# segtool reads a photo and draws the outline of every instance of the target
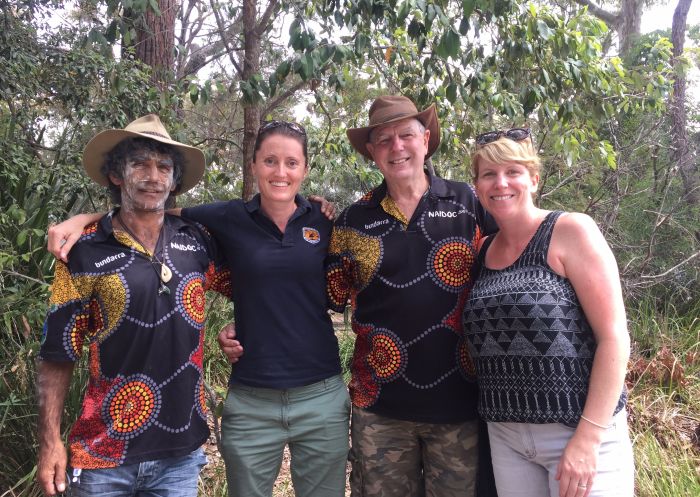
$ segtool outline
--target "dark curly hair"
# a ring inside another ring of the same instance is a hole
[[[140,152],[147,151],[169,156],[173,161],[173,179],[176,186],[175,190],[171,192],[166,202],[166,207],[174,206],[174,196],[180,191],[184,166],[184,158],[178,149],[171,145],[147,138],[136,137],[123,140],[107,153],[100,172],[108,179],[108,188],[111,200],[116,205],[121,205],[121,188],[113,183],[109,178],[111,173],[118,178],[123,179],[123,174],[128,158]]]

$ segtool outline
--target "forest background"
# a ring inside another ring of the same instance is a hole
[[[343,208],[382,179],[375,166],[354,153],[345,137],[346,128],[365,124],[368,105],[378,94],[401,93],[411,97],[420,108],[436,102],[442,127],[442,144],[429,165],[442,177],[469,181],[466,166],[476,133],[511,126],[529,126],[543,158],[542,184],[535,201],[544,208],[583,211],[595,218],[613,248],[620,268],[634,348],[626,384],[630,390],[629,418],[635,447],[637,496],[700,496],[700,172],[700,107],[688,88],[688,78],[700,65],[700,26],[686,24],[692,0],[669,0],[672,28],[641,34],[641,16],[656,0],[621,0],[603,4],[585,0],[235,0],[82,0],[66,4],[53,0],[0,0],[0,421],[0,496],[35,496],[36,447],[35,361],[54,263],[44,249],[47,225],[72,213],[107,209],[107,197],[81,172],[81,151],[89,139],[104,128],[120,128],[143,113],[159,113],[175,138],[204,149],[208,165],[203,183],[179,200],[181,206],[254,194],[249,164],[257,128],[263,119],[298,120],[308,128],[311,168],[304,192],[324,195]],[[215,434],[229,369],[212,340],[205,361]],[[201,495],[226,495],[226,486],[219,460],[203,474]],[[76,416],[86,369],[80,366],[63,415],[67,426]],[[209,303],[209,328],[215,330],[232,315],[227,303],[213,297]],[[346,316],[338,328],[345,363],[353,349]],[[274,495],[294,495],[283,480]]]

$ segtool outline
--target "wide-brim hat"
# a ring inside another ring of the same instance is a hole
[[[374,128],[409,118],[417,118],[430,132],[426,158],[430,157],[437,149],[440,143],[440,127],[434,103],[420,113],[414,103],[408,98],[404,96],[380,96],[373,103],[369,110],[369,125],[365,127],[348,129],[346,133],[350,142],[354,149],[369,159],[374,160],[367,147],[370,133]]]
[[[89,176],[99,184],[105,186],[109,186],[109,179],[103,174],[101,170],[106,154],[122,141],[128,138],[135,137],[147,138],[170,145],[178,149],[183,156],[184,163],[180,188],[175,194],[182,193],[192,188],[199,182],[203,175],[205,167],[205,158],[203,152],[196,148],[183,144],[172,139],[157,115],[150,114],[132,121],[123,129],[110,129],[101,132],[91,139],[83,151],[83,166]]]

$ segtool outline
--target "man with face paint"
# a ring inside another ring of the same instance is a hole
[[[202,151],[172,140],[157,115],[149,115],[133,121],[124,129],[107,130],[94,137],[84,149],[83,164],[90,178],[109,189],[113,202],[120,206],[87,227],[71,251],[69,263],[58,261],[38,364],[39,434],[38,480],[46,496],[67,490],[73,497],[106,494],[114,496],[151,495],[175,497],[196,496],[199,471],[206,461],[200,445],[209,437],[202,372],[205,290],[214,289],[230,297],[230,278],[209,235],[193,223],[164,213],[170,198],[195,186],[203,175],[205,162]],[[80,415],[69,434],[70,466],[61,435],[61,415],[75,364],[86,348],[89,352],[89,379]]]

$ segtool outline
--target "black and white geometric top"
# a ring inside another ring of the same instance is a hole
[[[464,330],[470,354],[475,364],[479,388],[479,413],[487,421],[495,422],[550,423],[577,424],[585,404],[596,345],[594,335],[569,280],[554,272],[547,263],[547,255],[554,225],[562,212],[556,211],[548,214],[518,259],[511,265],[501,270],[493,270],[484,266],[485,254],[494,237],[487,238],[478,257],[479,275],[471,291],[463,313]],[[626,392],[622,391],[615,413],[619,412],[626,404]]]

